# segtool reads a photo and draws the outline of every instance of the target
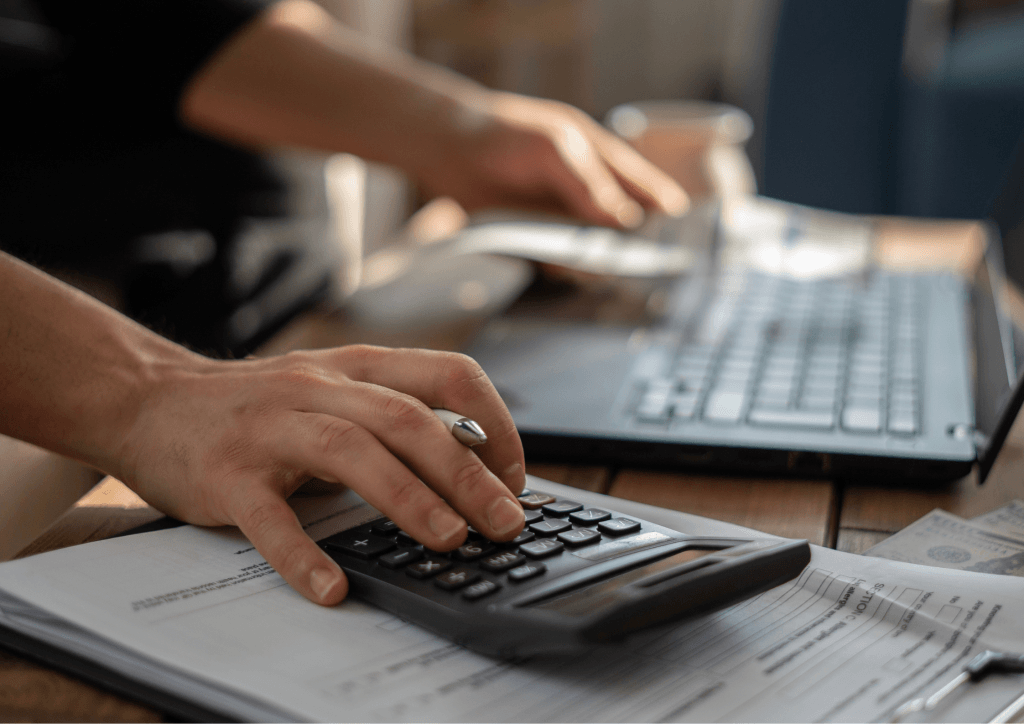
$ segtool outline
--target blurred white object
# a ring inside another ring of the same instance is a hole
[[[411,246],[388,249],[368,258],[364,264],[362,285],[347,301],[346,310],[364,324],[381,328],[404,328],[459,321],[471,317],[485,317],[496,313],[512,302],[530,282],[533,276],[532,266],[524,260],[483,254],[453,252],[450,244],[439,243],[428,246]]]
[[[666,243],[642,236],[612,229],[551,222],[521,220],[517,221],[494,221],[472,225],[456,236],[451,243],[452,252],[458,254],[496,254],[556,265],[587,274],[623,277],[657,277],[678,275],[691,267],[694,259],[692,250],[677,243]]]
[[[751,165],[743,147],[753,131],[753,123],[747,112],[730,105],[697,100],[674,101],[667,100],[637,102],[614,107],[607,115],[606,124],[652,162],[681,184],[696,201],[712,197],[722,198],[756,193],[756,183]]]
[[[759,197],[734,199],[723,205],[721,231],[721,262],[723,266],[751,268],[769,273],[804,279],[842,276],[866,272],[871,262],[874,224],[871,218],[816,209]]]

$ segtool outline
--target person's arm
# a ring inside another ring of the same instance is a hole
[[[259,146],[287,145],[348,152],[405,169],[432,193],[452,196],[469,210],[492,205],[530,206],[569,212],[591,222],[629,226],[640,222],[644,207],[680,214],[688,205],[683,189],[586,114],[565,104],[490,91],[463,77],[398,52],[374,47],[308,0],[283,0],[238,31],[194,76],[181,97],[181,116],[192,127],[227,139]]]
[[[524,516],[515,496],[525,485],[523,451],[510,415],[479,366],[465,356],[450,353],[355,346],[255,360],[215,361],[193,353],[149,331],[88,296],[0,252],[0,432],[80,460],[122,480],[160,511],[198,525],[237,525],[272,566],[300,593],[321,604],[336,604],[348,591],[341,569],[307,537],[284,499],[311,476],[350,486],[430,549],[451,550],[464,541],[468,522],[494,540],[509,540],[523,528]],[[489,441],[472,451],[458,442],[429,408],[448,408],[480,422]]]

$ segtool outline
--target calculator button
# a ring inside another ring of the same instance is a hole
[[[378,562],[387,568],[396,569],[411,563],[418,561],[424,557],[423,551],[417,548],[398,548],[400,549],[385,554],[381,556]]]
[[[572,501],[562,500],[542,506],[542,511],[548,515],[562,517],[583,509],[583,505]]]
[[[519,547],[521,552],[533,558],[541,558],[553,555],[561,552],[564,548],[564,544],[551,538],[543,538],[525,544]]]
[[[421,562],[410,565],[405,569],[407,574],[413,578],[424,579],[440,573],[452,567],[451,562],[443,559],[430,558]]]
[[[532,562],[513,569],[508,572],[508,577],[510,581],[521,581],[529,579],[539,575],[543,573],[547,570],[545,564],[537,562]]]
[[[611,516],[610,512],[599,509],[586,509],[570,514],[569,520],[578,525],[592,525],[609,519]]]
[[[534,491],[524,488],[522,492],[516,497],[520,498],[529,496],[534,494]]]
[[[536,534],[528,530],[523,530],[515,539],[499,544],[505,546],[519,546],[536,538]]]
[[[525,557],[515,552],[507,551],[509,552],[498,553],[483,559],[479,564],[482,569],[493,572],[501,572],[519,565],[525,562]]]
[[[530,510],[526,509],[528,510],[524,510],[525,524],[528,525],[532,523],[537,522],[543,519],[543,513],[539,510]]]
[[[616,518],[604,521],[598,524],[598,529],[602,532],[608,535],[615,536],[623,535],[640,530],[641,524],[637,521],[624,518]]]
[[[453,554],[456,559],[464,561],[471,561],[484,556],[494,551],[495,547],[491,544],[486,542],[475,542],[468,543],[458,548]]]
[[[459,568],[438,575],[434,580],[435,585],[442,589],[451,591],[458,589],[475,582],[480,579],[480,574],[474,571],[463,568]]]
[[[397,541],[399,545],[410,546],[420,545],[418,541],[405,531],[399,530],[397,533]]]
[[[500,589],[500,585],[491,581],[484,580],[467,587],[462,594],[463,598],[470,600],[475,600],[495,592]]]
[[[563,532],[557,535],[557,539],[572,547],[576,547],[595,543],[601,539],[601,534],[593,529],[585,528],[581,528]]]
[[[529,526],[530,530],[539,536],[547,537],[556,535],[561,532],[572,528],[572,524],[565,520],[555,519],[546,519],[533,524]]]
[[[361,534],[346,533],[323,540],[323,544],[329,548],[366,560],[373,558],[394,549],[397,545],[392,540],[368,533]]]
[[[376,534],[387,537],[394,537],[399,531],[399,527],[395,522],[387,519],[383,519],[374,523],[371,527],[371,531]]]
[[[556,499],[552,496],[539,493],[533,493],[526,496],[520,497],[519,500],[524,509],[533,510],[539,509],[545,505],[556,502]]]

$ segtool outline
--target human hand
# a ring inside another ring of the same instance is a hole
[[[457,115],[451,142],[442,150],[440,159],[413,171],[431,194],[451,196],[469,211],[492,206],[519,207],[570,214],[586,222],[632,228],[644,220],[644,209],[676,215],[684,213],[689,205],[688,197],[680,186],[624,142],[580,110],[559,102],[497,92],[486,94],[484,103],[476,99]]]
[[[466,539],[467,521],[489,538],[508,541],[522,530],[525,515],[515,496],[525,487],[524,453],[511,417],[479,365],[463,355],[422,350],[351,346],[331,350],[293,353],[281,357],[228,362],[201,359],[193,366],[163,371],[122,445],[123,468],[112,472],[158,509],[186,522],[202,525],[237,525],[269,563],[298,591],[315,602],[333,606],[346,596],[348,584],[341,570],[305,533],[285,499],[310,477],[347,485],[426,546],[439,552],[454,549]],[[444,407],[480,422],[489,442],[472,450],[460,444],[430,408]]]

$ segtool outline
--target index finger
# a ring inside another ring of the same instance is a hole
[[[392,389],[416,398],[433,408],[445,408],[476,421],[486,433],[488,443],[472,448],[482,462],[516,495],[525,488],[525,461],[522,445],[510,412],[480,366],[470,358],[462,354],[414,349],[393,349],[365,347],[355,356],[350,346],[342,364],[348,377]]]
[[[673,216],[681,215],[689,209],[690,203],[689,197],[680,185],[673,179],[654,165],[624,141],[599,126],[594,131],[593,142],[609,168],[632,196],[647,208],[655,208]]]

